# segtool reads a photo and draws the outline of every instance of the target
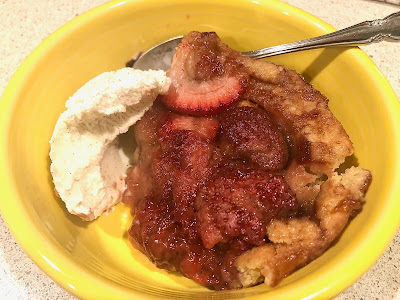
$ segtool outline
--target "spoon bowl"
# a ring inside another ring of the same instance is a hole
[[[141,55],[139,57],[135,63],[134,61],[134,68],[142,70],[147,70],[151,69],[160,70],[167,70],[170,68],[175,51],[178,45],[182,40],[182,36],[172,38],[168,40],[153,47]]]

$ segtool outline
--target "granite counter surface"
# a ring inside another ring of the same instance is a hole
[[[72,18],[90,9],[108,1],[105,0],[72,0],[68,1],[58,0],[1,0],[0,5],[0,96],[14,72],[29,53],[46,37]],[[76,299],[44,274],[27,256],[15,241],[2,218],[0,216],[0,299]],[[366,20],[371,20],[384,17],[389,14],[400,10],[400,1],[394,0],[369,1],[365,0],[284,0],[288,3],[298,7],[315,15],[338,29]],[[370,270],[353,285],[334,299],[395,299],[400,300],[400,230],[383,255]],[[400,95],[400,44],[390,43],[383,43],[363,47],[363,49],[379,67],[391,84],[398,96]]]

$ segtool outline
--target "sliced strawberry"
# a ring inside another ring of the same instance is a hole
[[[209,141],[214,140],[219,131],[220,127],[219,120],[215,117],[194,117],[172,113],[167,113],[163,118],[162,124],[158,131],[158,135],[162,138],[170,137],[175,131],[184,130],[188,130],[193,131],[201,136],[204,140]]]
[[[171,68],[167,73],[171,80],[171,85],[167,94],[162,97],[162,101],[170,108],[185,113],[195,115],[203,115],[216,113],[226,108],[239,99],[246,89],[249,75],[245,72],[240,63],[235,60],[239,54],[222,43],[218,37],[214,32],[204,33],[192,32],[186,36],[178,47],[172,63]]]

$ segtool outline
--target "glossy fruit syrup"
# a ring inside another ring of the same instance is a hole
[[[132,244],[148,256],[158,267],[178,271],[183,275],[199,283],[219,290],[237,288],[241,287],[234,262],[237,257],[254,247],[267,243],[266,232],[266,225],[272,218],[289,216],[297,211],[297,202],[293,193],[285,182],[282,175],[287,164],[289,155],[287,143],[269,115],[261,108],[237,105],[211,117],[196,117],[173,112],[165,108],[158,99],[153,106],[138,123],[135,129],[135,135],[140,153],[138,163],[130,170],[127,180],[127,189],[123,197],[123,202],[131,207],[134,220],[129,232]]]

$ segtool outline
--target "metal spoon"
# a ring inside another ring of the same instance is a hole
[[[276,55],[304,50],[332,46],[336,46],[343,45],[347,46],[368,44],[385,40],[392,41],[400,41],[400,11],[381,19],[370,21],[366,21],[347,28],[324,35],[300,41],[241,53],[255,59],[259,59]],[[182,40],[182,35],[168,40],[150,49],[141,55],[136,61],[132,67],[143,70],[153,69],[168,70],[170,66],[177,46]]]

